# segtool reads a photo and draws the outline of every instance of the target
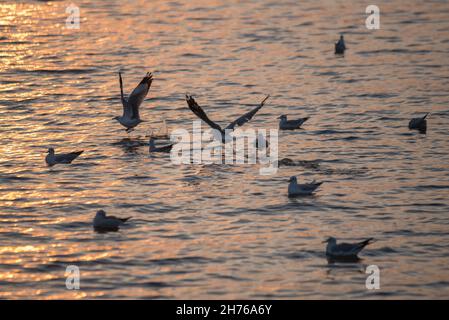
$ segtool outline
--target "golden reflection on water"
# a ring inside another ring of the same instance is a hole
[[[447,241],[447,220],[448,150],[446,129],[449,20],[443,3],[430,6],[413,0],[410,5],[424,23],[410,23],[408,13],[399,10],[402,1],[381,4],[387,15],[380,30],[370,34],[364,29],[363,10],[339,1],[289,3],[251,2],[192,1],[176,4],[160,1],[77,2],[81,9],[81,29],[65,29],[65,2],[0,3],[0,118],[1,130],[0,161],[0,298],[78,299],[102,297],[155,298],[232,298],[277,297],[300,298],[371,297],[363,288],[364,264],[380,264],[384,271],[383,291],[398,299],[395,292],[418,293],[425,297],[449,296],[441,286],[448,278],[444,245]],[[302,131],[280,134],[280,156],[301,160],[323,159],[322,170],[312,171],[303,167],[281,168],[276,176],[260,176],[253,166],[173,166],[165,157],[149,157],[146,146],[133,151],[114,144],[127,136],[111,118],[121,112],[116,71],[123,70],[125,88],[128,93],[146,71],[155,71],[155,81],[141,111],[144,122],[130,137],[143,137],[164,118],[171,128],[183,127],[190,130],[193,117],[182,98],[186,92],[196,95],[212,119],[224,125],[269,93],[273,97],[251,123],[256,128],[277,128],[277,115],[312,116]],[[327,265],[321,242],[328,234],[350,239],[374,236],[380,241],[367,250],[366,261],[344,268]],[[91,220],[100,207],[113,214],[133,217],[129,226],[117,233],[99,234],[92,231]],[[309,199],[289,199],[285,197],[287,177],[298,174],[301,180],[325,180],[319,195]],[[43,160],[48,146],[55,146],[57,150],[84,149],[83,155],[70,166],[47,168]],[[430,109],[434,114],[428,136],[409,135],[406,124],[410,116]],[[65,290],[65,266],[79,263],[82,272],[81,291]],[[345,31],[350,49],[344,58],[334,58],[331,45],[341,31]],[[324,172],[359,169],[364,173],[355,176]],[[410,241],[433,249],[429,251],[409,245]]]

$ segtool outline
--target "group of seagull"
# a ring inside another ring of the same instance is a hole
[[[153,77],[151,73],[147,73],[127,99],[123,92],[123,82],[121,72],[119,72],[120,95],[123,108],[123,115],[112,118],[126,128],[126,132],[129,133],[138,125],[145,121],[140,118],[139,112],[139,108],[146,97],[153,81]],[[231,139],[230,132],[250,121],[263,106],[270,96],[268,95],[253,109],[233,121],[224,128],[209,118],[203,108],[199,105],[192,96],[186,95],[186,101],[189,108],[196,116],[202,120],[212,128],[220,132],[222,143],[225,143]],[[373,242],[372,238],[356,243],[343,243],[337,244],[337,239],[330,237],[323,242],[327,243],[326,250],[326,255],[330,258],[357,258],[358,253],[366,246]],[[132,217],[122,218],[111,216],[107,216],[105,210],[99,210],[96,214],[93,220],[93,226],[96,231],[117,231],[119,227],[128,221]],[[296,176],[292,176],[289,181],[288,192],[288,197],[305,196],[310,196],[319,188],[322,182],[313,181],[309,183],[299,184]],[[55,154],[54,148],[48,148],[48,154],[45,159],[48,166],[52,166],[58,164],[69,164],[84,152],[83,151]],[[288,120],[286,115],[279,116],[279,130],[292,130],[299,129],[310,117],[306,117],[292,120]],[[426,113],[423,117],[413,118],[409,123],[409,129],[418,130],[422,133],[426,132],[427,128]],[[169,153],[174,145],[156,146],[154,137],[150,135],[149,142],[149,153],[158,152]],[[344,54],[346,47],[343,35],[341,35],[339,40],[335,45],[335,54]]]

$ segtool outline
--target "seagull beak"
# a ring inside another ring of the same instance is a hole
[[[293,180],[291,177],[288,181],[288,182],[292,182]]]

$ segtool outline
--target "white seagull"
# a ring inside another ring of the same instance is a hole
[[[321,182],[315,182],[315,180],[310,183],[300,184],[297,183],[297,178],[296,176],[292,176],[289,180],[288,192],[288,196],[291,197],[297,196],[312,195],[315,190],[323,183]]]
[[[93,220],[93,225],[94,229],[101,230],[116,230],[128,220],[132,217],[123,218],[119,218],[114,216],[106,216],[106,212],[103,210],[98,210]]]
[[[193,113],[198,117],[208,124],[210,127],[219,131],[221,135],[222,141],[224,144],[230,137],[227,131],[233,131],[236,126],[241,126],[250,121],[253,117],[264,105],[266,101],[270,96],[268,95],[264,98],[262,102],[255,108],[232,122],[226,127],[223,129],[216,123],[210,120],[202,108],[196,102],[192,96],[186,95],[186,99],[188,106]]]
[[[366,246],[372,243],[373,239],[374,238],[370,238],[358,243],[345,243],[337,244],[337,240],[333,237],[330,237],[322,243],[327,243],[326,250],[326,256],[333,258],[357,258],[358,253]]]
[[[309,119],[309,117],[302,118],[294,120],[287,120],[287,116],[286,115],[282,115],[277,119],[280,119],[279,128],[281,130],[292,130],[299,129],[303,123]]]
[[[140,123],[144,121],[140,119],[139,112],[139,107],[145,98],[148,93],[152,83],[153,78],[151,73],[147,73],[146,75],[139,84],[132,92],[128,98],[125,98],[123,92],[123,84],[121,74],[119,71],[119,78],[121,94],[121,99],[123,107],[123,115],[114,117],[113,119],[118,121],[122,125],[127,128],[125,132],[129,132]]]
[[[55,152],[54,148],[49,148],[48,150],[48,154],[45,159],[46,162],[48,166],[52,166],[56,164],[69,164],[81,154],[83,153],[83,150],[81,151],[67,153],[55,154]]]
[[[346,49],[345,43],[343,35],[341,35],[339,40],[336,44],[335,42],[335,54],[344,54],[344,52]]]
[[[174,144],[171,144],[159,147],[156,147],[154,138],[152,137],[150,137],[149,142],[149,152],[151,153],[156,152],[169,153],[171,150]]]
[[[409,129],[411,130],[413,129],[418,130],[423,133],[425,133],[427,129],[427,122],[426,117],[430,114],[428,113],[422,117],[414,118],[410,120],[409,125]]]

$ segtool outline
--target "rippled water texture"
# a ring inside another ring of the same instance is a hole
[[[449,92],[449,4],[445,1],[375,1],[381,11],[381,30],[365,29],[365,4],[346,1],[196,1],[177,2],[116,0],[108,4],[98,1],[75,1],[81,12],[80,30],[65,29],[67,1],[0,3],[0,271],[0,298],[350,298],[449,298],[449,152],[448,148]],[[149,95],[142,105],[141,116],[145,121],[129,137],[145,141],[150,129],[158,129],[165,118],[169,131],[178,128],[192,129],[193,114],[184,101],[185,93],[193,94],[213,119],[224,125],[271,93],[271,98],[247,128],[277,128],[280,113],[295,117],[311,116],[303,130],[279,133],[279,155],[296,161],[319,160],[320,166],[281,167],[276,175],[262,177],[255,165],[173,165],[168,155],[149,156],[147,147],[126,147],[124,129],[110,118],[121,113],[117,72],[122,69],[126,93],[133,89],[147,71],[153,71],[155,79]],[[330,235],[349,241],[375,236],[377,241],[363,251],[359,263],[327,263],[322,241]],[[134,217],[120,232],[98,234],[92,230],[92,217],[101,207],[110,214]],[[316,196],[296,199],[287,198],[287,179],[297,174],[300,181],[325,180]],[[60,151],[86,150],[73,164],[48,168],[43,160],[49,145]],[[65,266],[77,265],[81,272],[81,291],[70,291],[65,288]],[[374,264],[380,267],[381,290],[370,291],[365,288],[365,267]],[[427,135],[407,130],[408,119],[430,111]],[[333,46],[341,31],[345,34],[348,50],[344,57],[334,57]]]

